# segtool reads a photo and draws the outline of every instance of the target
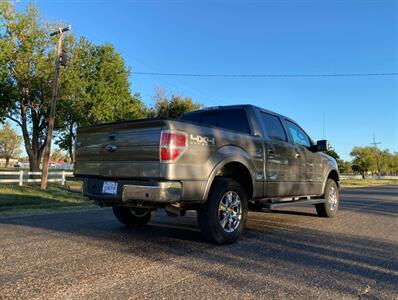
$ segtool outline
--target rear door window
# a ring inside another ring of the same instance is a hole
[[[219,111],[219,122],[218,126],[227,129],[246,133],[250,133],[250,129],[246,114],[244,110],[242,109],[224,109]]]
[[[265,128],[267,136],[271,139],[277,141],[287,141],[287,136],[282,124],[280,120],[277,116],[263,112],[261,112],[261,120]]]

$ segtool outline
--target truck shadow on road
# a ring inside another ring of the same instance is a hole
[[[281,289],[286,293],[295,293],[298,285],[305,289],[326,289],[352,295],[360,295],[362,287],[371,286],[370,295],[381,291],[395,293],[398,285],[398,269],[397,244],[391,241],[365,238],[357,235],[334,232],[332,227],[322,221],[312,226],[304,226],[306,222],[312,223],[315,218],[310,218],[306,215],[286,216],[276,213],[250,213],[247,233],[238,243],[225,246],[217,246],[206,243],[197,228],[195,214],[188,214],[187,218],[170,219],[161,214],[145,227],[137,228],[128,228],[117,223],[109,210],[98,210],[40,216],[6,218],[0,219],[0,224],[7,225],[8,230],[12,230],[14,225],[18,227],[27,227],[39,230],[41,236],[48,238],[50,247],[52,238],[63,239],[67,249],[69,241],[74,243],[79,242],[83,245],[91,245],[95,249],[99,247],[106,249],[107,245],[111,245],[115,256],[142,258],[149,262],[164,263],[180,270],[233,289],[260,291],[265,288],[272,289]]]

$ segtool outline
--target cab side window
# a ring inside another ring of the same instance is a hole
[[[287,120],[286,119],[286,123],[290,134],[293,140],[294,144],[299,145],[301,145],[305,147],[310,147],[311,145],[311,143],[308,136],[307,135],[303,130],[294,123]]]
[[[269,138],[275,141],[287,141],[287,136],[285,131],[280,120],[277,116],[263,112],[261,112],[261,120],[265,128],[267,134]]]

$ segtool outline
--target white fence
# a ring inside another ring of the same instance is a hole
[[[390,175],[383,175],[379,177],[376,175],[365,175],[365,179],[385,179],[398,180],[398,176]],[[340,174],[340,179],[344,180],[363,179],[362,175],[350,174]]]
[[[43,174],[40,172],[17,171],[1,171],[0,176],[15,177],[15,178],[0,179],[0,183],[18,183],[20,187],[21,185],[22,187],[23,183],[28,183],[41,182],[41,178],[30,178],[31,175],[40,176]],[[59,182],[63,185],[65,185],[67,175],[68,176],[73,176],[73,172],[69,172],[64,171],[60,172],[49,172],[48,175],[48,182]]]

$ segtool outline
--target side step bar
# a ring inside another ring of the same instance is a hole
[[[288,206],[306,204],[316,204],[325,203],[325,199],[301,199],[303,200],[288,201],[282,202],[270,203],[264,202],[266,203],[261,203],[263,209],[264,208],[271,209],[271,210],[278,207]]]

